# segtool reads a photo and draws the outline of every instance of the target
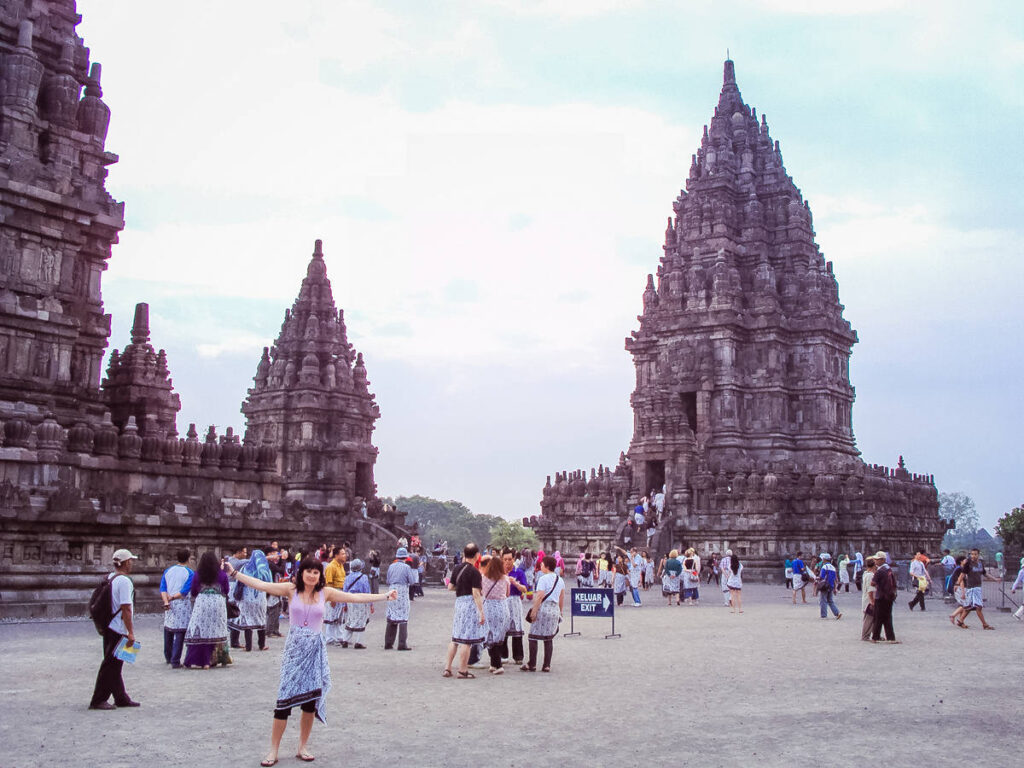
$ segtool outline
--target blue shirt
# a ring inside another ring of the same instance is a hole
[[[165,592],[169,594],[173,594],[180,593],[184,595],[188,594],[190,589],[193,576],[193,571],[186,566],[178,564],[170,567],[163,572],[160,585],[160,592]]]
[[[369,594],[369,577],[361,571],[354,571],[346,575],[343,588],[344,591],[356,594]]]
[[[528,588],[528,584],[525,573],[522,568],[515,568],[507,574],[510,579],[513,579],[521,585]],[[520,594],[517,589],[510,592],[511,596],[519,596]]]
[[[801,558],[796,558],[792,563],[793,573],[797,575],[802,574],[805,566]]]

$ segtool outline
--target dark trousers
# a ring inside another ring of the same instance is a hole
[[[241,648],[240,641],[239,643],[240,634],[239,630],[229,629],[229,644],[231,648]]]
[[[490,667],[499,669],[502,668],[502,658],[501,654],[502,648],[500,645],[495,645],[488,648],[488,652],[490,660]]]
[[[893,627],[892,616],[893,600],[876,599],[874,606],[874,619],[872,631],[872,640],[878,641],[881,637],[882,629],[884,628],[887,641],[896,639]]]
[[[282,607],[281,602],[274,606],[268,606],[267,611],[266,631],[271,636],[280,634],[280,618]]]
[[[398,643],[398,648],[407,648],[407,635],[408,627],[407,623],[394,623],[387,620],[385,635],[385,649],[392,649],[395,643],[396,634]]]
[[[616,593],[615,598],[616,596],[616,604],[620,606],[623,605],[623,602],[625,594],[624,592],[622,593]]]
[[[245,648],[248,652],[252,650],[253,630],[249,629],[244,630]],[[261,629],[257,631],[258,648],[262,649],[266,647],[266,629]]]
[[[925,593],[920,591],[916,591],[914,598],[910,601],[909,606],[912,611],[914,606],[919,604],[923,612],[925,609]]]
[[[116,705],[122,705],[128,702],[130,698],[126,691],[122,677],[123,662],[113,656],[114,650],[123,636],[109,628],[104,631],[103,638],[103,658],[97,676],[94,690],[90,704],[92,706],[106,702],[112,696]]]
[[[524,658],[523,636],[516,636],[511,638],[511,647],[512,645],[511,657],[515,662],[521,664]],[[502,658],[509,658],[509,639],[507,636],[502,650]]]
[[[471,646],[468,661],[468,665],[474,665],[478,663],[481,657],[483,646],[479,643],[475,643]]]
[[[164,628],[164,649],[165,661],[170,664],[175,668],[180,666],[183,649],[185,630],[173,630]]]
[[[531,669],[536,667],[538,651],[538,640],[529,639],[529,658],[528,665]],[[553,653],[553,640],[544,640],[544,645],[543,668],[550,668],[551,661]]]

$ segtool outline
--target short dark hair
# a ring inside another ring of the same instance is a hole
[[[469,559],[474,559],[479,553],[479,548],[474,542],[470,542],[465,545],[463,552],[464,558]]]
[[[585,561],[586,560],[590,560],[592,556],[590,552],[586,552],[584,556]]]
[[[547,555],[542,559],[542,564],[550,571],[554,572],[557,566],[557,562],[553,555]]]
[[[310,556],[306,556],[300,561],[299,566],[295,571],[293,578],[293,582],[296,587],[297,594],[305,591],[305,585],[302,576],[304,571],[309,570],[316,570],[319,575],[318,583],[314,586],[313,591],[314,594],[324,588],[326,584],[324,570],[322,564],[314,558]]]
[[[186,548],[182,548],[177,551],[176,556],[178,563],[186,563],[190,558],[190,551]]]

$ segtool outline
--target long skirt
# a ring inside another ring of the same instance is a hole
[[[396,584],[394,585],[388,585],[388,589],[394,589],[397,593],[397,599],[386,603],[386,610],[387,622],[395,624],[402,624],[408,622],[410,615],[409,584]]]
[[[484,639],[484,627],[479,622],[479,617],[473,597],[469,595],[465,595],[456,598],[453,618],[452,641],[459,644],[473,644],[482,643]]]
[[[187,595],[179,599],[171,601],[169,610],[164,613],[164,628],[173,631],[180,631],[187,630],[191,616],[192,610],[192,602],[190,597]]]
[[[557,634],[561,616],[557,602],[552,600],[541,603],[536,620],[532,623],[528,638],[532,640],[549,640],[554,638]]]
[[[617,594],[626,592],[628,584],[626,574],[622,573],[616,573],[614,576],[614,592]]]
[[[680,587],[681,579],[679,574],[674,574],[664,573],[662,577],[662,588],[663,596],[676,595],[680,594]]]
[[[484,600],[485,635],[484,644],[488,647],[498,646],[503,644],[510,624],[509,607],[505,598],[500,600]]]
[[[224,595],[217,589],[204,589],[196,598],[186,632],[184,641],[186,645],[212,645],[227,641],[228,635],[227,609]]]
[[[371,604],[367,603],[348,603],[344,621],[345,629],[351,632],[361,632],[365,630],[371,615]]]
[[[518,595],[513,595],[505,599],[509,609],[509,625],[506,634],[507,637],[522,637],[524,633],[523,628],[524,620],[523,615],[522,598]]]
[[[286,709],[316,700],[316,718],[326,724],[325,701],[332,686],[325,642],[321,633],[312,631],[307,627],[292,625],[288,634],[282,655],[279,690],[275,709]]]
[[[347,603],[328,603],[325,608],[323,620],[323,624],[328,625],[336,625],[344,622],[344,615]]]
[[[236,631],[251,630],[262,630],[266,628],[267,606],[267,594],[262,592],[246,589],[246,597],[237,603],[239,610],[239,615],[228,622],[229,628]],[[249,595],[250,592],[255,592],[255,597]]]

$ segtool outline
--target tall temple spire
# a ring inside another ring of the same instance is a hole
[[[377,452],[370,439],[379,410],[368,388],[365,366],[349,342],[343,314],[335,305],[321,240],[317,240],[293,306],[286,310],[281,330],[273,346],[263,351],[253,384],[241,409],[247,420],[246,441],[261,445],[271,445],[278,449],[279,470],[289,478],[286,488],[309,503],[348,506],[355,498],[368,499],[376,493],[371,473]]]

